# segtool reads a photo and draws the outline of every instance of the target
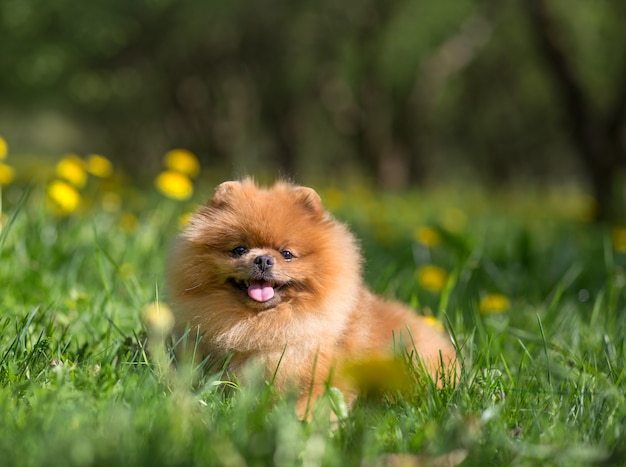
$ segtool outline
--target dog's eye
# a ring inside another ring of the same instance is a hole
[[[240,257],[244,255],[248,252],[248,249],[246,247],[242,246],[237,246],[231,251],[234,256],[236,257]]]
[[[292,252],[288,250],[284,250],[280,252],[284,259],[288,261],[290,261],[295,258]]]

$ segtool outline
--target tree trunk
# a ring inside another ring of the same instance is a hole
[[[554,81],[556,90],[560,97],[567,116],[567,123],[572,142],[577,153],[588,174],[589,181],[597,203],[595,217],[597,221],[606,221],[614,219],[617,214],[615,204],[615,184],[618,173],[626,160],[626,149],[623,142],[623,136],[626,119],[626,92],[623,88],[624,80],[618,81],[621,85],[614,106],[608,113],[607,118],[594,110],[591,97],[584,90],[569,60],[560,29],[548,9],[546,0],[527,0],[525,4],[540,52],[543,56]]]

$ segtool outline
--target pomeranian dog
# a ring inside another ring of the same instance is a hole
[[[392,355],[399,345],[415,354],[436,381],[458,371],[455,349],[447,337],[409,308],[373,295],[363,283],[361,254],[354,236],[325,210],[319,195],[312,189],[280,181],[269,188],[260,188],[250,179],[222,183],[215,190],[213,197],[191,217],[187,226],[174,242],[167,270],[169,297],[175,317],[175,335],[198,336],[196,351],[204,356],[219,357],[229,356],[227,371],[239,379],[245,379],[245,367],[252,362],[260,366],[279,392],[297,391],[298,395],[297,410],[301,417],[307,412],[309,401],[313,401],[324,392],[326,383],[343,389],[349,404],[355,398],[355,390],[340,373],[341,363]]]

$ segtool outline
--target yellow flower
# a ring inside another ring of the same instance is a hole
[[[432,227],[424,226],[416,229],[414,235],[415,239],[421,244],[429,248],[437,247],[441,242],[441,237],[438,231]]]
[[[1,163],[0,164],[0,186],[7,185],[9,185],[14,179],[14,172],[13,168],[5,164]]]
[[[69,182],[79,189],[85,185],[87,178],[87,174],[85,170],[83,161],[77,155],[69,155],[57,163],[56,172],[59,177]]]
[[[86,163],[86,168],[89,173],[100,178],[107,178],[111,176],[113,172],[113,166],[111,162],[104,156],[95,154],[90,154],[92,155],[87,156]]]
[[[612,239],[613,247],[617,252],[622,253],[626,253],[626,227],[619,226],[612,229]]]
[[[198,176],[200,169],[200,165],[195,155],[190,151],[183,149],[175,149],[166,153],[164,159],[165,165],[169,170],[181,173],[191,178]]]
[[[185,200],[191,197],[193,193],[193,185],[189,178],[181,173],[169,170],[161,173],[155,181],[156,186],[164,195],[177,200]]]
[[[0,160],[5,160],[8,153],[8,146],[5,139],[1,136],[0,137]]]
[[[76,189],[72,185],[60,180],[56,180],[51,182],[47,189],[48,199],[52,202],[54,207],[58,214],[65,215],[70,214],[78,208],[81,200],[80,195]]]
[[[174,318],[173,314],[167,305],[158,302],[154,302],[146,306],[143,311],[144,320],[151,334],[155,334],[159,336],[165,336],[173,329],[174,323]]]
[[[440,267],[433,265],[426,265],[417,270],[417,277],[418,283],[424,288],[433,292],[440,292],[443,288],[447,279],[447,273]]]
[[[486,294],[480,301],[479,306],[479,310],[481,314],[497,313],[501,313],[507,311],[510,305],[509,301],[505,295],[499,294]]]
[[[428,325],[433,327],[440,332],[444,332],[444,328],[443,323],[432,316],[424,316],[424,322]]]
[[[378,395],[389,392],[407,390],[412,387],[412,379],[403,361],[397,358],[380,357],[376,356],[359,360],[350,361],[344,364],[343,372],[358,388],[362,394],[373,395]]]

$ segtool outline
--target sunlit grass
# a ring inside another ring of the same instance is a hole
[[[47,178],[28,184],[16,166],[15,181],[2,187],[0,248],[0,412],[3,422],[0,443],[0,462],[9,465],[347,465],[458,465],[588,465],[601,461],[618,466],[626,452],[626,300],[626,260],[621,229],[589,225],[584,219],[585,199],[576,205],[569,194],[561,207],[531,193],[506,194],[501,202],[478,192],[433,191],[396,195],[381,194],[363,187],[319,188],[323,199],[363,242],[366,280],[377,292],[402,299],[427,316],[429,324],[449,330],[463,359],[463,372],[457,385],[408,384],[420,379],[420,370],[399,361],[364,361],[352,368],[356,382],[376,396],[360,400],[348,415],[341,407],[341,397],[329,387],[328,403],[316,409],[310,422],[300,422],[294,414],[295,398],[277,396],[268,382],[260,380],[249,387],[223,381],[218,369],[203,375],[191,368],[174,368],[164,337],[172,322],[162,284],[163,265],[168,246],[194,204],[210,194],[213,184],[179,171],[194,187],[187,202],[170,198],[148,179],[141,187],[116,181],[117,168],[89,155],[78,156],[86,177],[82,186],[57,173],[53,162]],[[74,189],[80,199],[61,216],[49,207],[49,188],[59,182]],[[2,162],[10,164],[17,157],[8,153]],[[327,416],[335,406],[337,421]]]

